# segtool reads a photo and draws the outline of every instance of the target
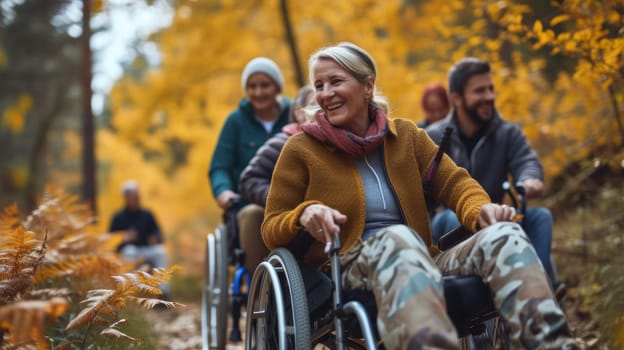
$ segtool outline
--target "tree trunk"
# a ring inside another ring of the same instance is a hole
[[[284,27],[286,35],[287,42],[290,50],[291,56],[293,63],[296,78],[298,86],[301,87],[305,85],[305,82],[296,44],[296,41],[292,27],[289,15],[287,4],[287,0],[280,0],[280,5]]]
[[[46,109],[47,112],[43,114],[43,117],[35,134],[33,148],[28,160],[28,172],[29,174],[25,190],[25,197],[24,199],[27,211],[30,212],[36,208],[37,202],[37,197],[40,193],[40,187],[41,179],[45,177],[45,172],[42,167],[44,159],[45,149],[49,133],[55,120],[63,108],[64,100],[63,96],[58,92],[64,92],[67,88],[63,85],[57,87],[58,91],[53,93],[56,97],[52,100],[52,104],[49,109]]]
[[[614,113],[614,117],[618,126],[618,128],[620,135],[620,147],[624,147],[624,129],[621,118],[621,114],[619,109],[617,100],[613,86],[614,85],[610,85],[609,88],[609,93],[611,100]]]
[[[92,92],[91,87],[91,63],[90,34],[90,24],[91,0],[83,0],[82,36],[81,40],[82,50],[82,65],[81,74],[82,96],[82,104],[83,112],[82,119],[83,153],[82,160],[83,188],[83,198],[90,206],[94,215],[97,213],[96,201],[96,182],[95,159],[94,122],[91,105]]]

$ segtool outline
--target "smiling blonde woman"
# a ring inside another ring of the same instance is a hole
[[[337,234],[341,240],[343,283],[345,289],[366,289],[372,292],[378,307],[377,327],[387,349],[455,349],[459,347],[457,332],[447,315],[441,275],[480,275],[489,287],[504,321],[509,327],[513,344],[519,348],[558,348],[572,343],[565,317],[555,301],[543,270],[531,245],[519,225],[509,222],[515,213],[513,208],[490,203],[488,195],[468,173],[444,155],[434,181],[432,197],[455,211],[463,224],[476,233],[461,244],[441,253],[432,244],[426,205],[422,185],[425,174],[438,148],[427,135],[411,121],[388,118],[384,99],[378,95],[375,86],[378,75],[372,56],[351,42],[319,49],[309,60],[310,80],[316,91],[316,101],[320,108],[314,122],[302,125],[303,132],[289,138],[282,151],[272,178],[261,235],[269,248],[288,246],[302,229],[315,239],[305,259],[318,264],[324,261],[323,247]]]

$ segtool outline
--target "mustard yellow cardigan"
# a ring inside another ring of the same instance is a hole
[[[322,203],[347,215],[347,223],[341,226],[340,234],[343,252],[353,247],[361,237],[365,222],[365,195],[362,181],[357,169],[355,158],[337,149],[321,143],[303,132],[289,138],[282,150],[274,171],[266,206],[262,234],[265,243],[271,249],[281,246],[287,246],[300,230],[299,218],[305,208],[311,204]],[[382,144],[386,175],[395,193],[407,225],[415,230],[430,247],[431,255],[439,253],[431,243],[430,225],[423,190],[423,180],[437,150],[437,146],[424,131],[410,121],[401,119],[390,119],[389,130]],[[488,195],[466,170],[457,166],[446,154],[442,159],[434,181],[433,198],[455,211],[459,219],[467,228],[476,231],[481,206],[490,202]],[[306,260],[316,264],[325,260],[321,243],[316,241],[310,249]]]

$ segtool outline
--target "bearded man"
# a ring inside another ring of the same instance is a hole
[[[466,168],[487,192],[494,203],[502,203],[505,193],[501,185],[511,176],[514,182],[523,184],[527,198],[540,197],[544,193],[543,169],[535,151],[530,146],[520,128],[515,124],[505,120],[495,109],[495,92],[491,69],[488,62],[472,57],[467,57],[456,62],[449,70],[448,79],[450,99],[452,108],[446,118],[429,126],[426,130],[432,139],[439,144],[447,125],[453,128],[447,153],[459,166]],[[528,207],[523,222],[523,226],[534,247],[558,297],[562,297],[565,291],[563,284],[559,281],[551,257],[551,250],[553,221],[551,212],[545,207]],[[443,209],[434,216],[431,223],[434,243],[444,234],[460,225],[458,219],[450,209]]]

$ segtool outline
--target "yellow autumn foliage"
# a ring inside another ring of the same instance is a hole
[[[24,128],[26,118],[26,114],[31,110],[33,104],[33,100],[31,95],[27,94],[22,94],[17,99],[14,104],[8,107],[3,111],[2,118],[2,125],[6,127],[14,133],[21,133]],[[2,56],[0,56],[0,67],[2,62]]]
[[[376,59],[379,72],[377,83],[379,90],[390,99],[392,116],[421,121],[420,96],[426,85],[432,82],[445,82],[448,69],[453,62],[465,56],[478,56],[492,62],[497,95],[496,106],[505,118],[520,124],[544,163],[547,181],[562,172],[571,161],[585,157],[595,145],[609,144],[618,139],[609,92],[603,87],[618,78],[612,70],[623,65],[621,38],[607,37],[601,29],[605,23],[621,23],[621,15],[614,5],[622,0],[611,0],[589,12],[590,0],[562,1],[557,15],[547,20],[530,20],[534,9],[519,1],[421,1],[321,0],[315,1],[289,0],[287,4],[305,77],[307,57],[320,47],[342,41],[351,41],[365,48]],[[199,276],[203,239],[221,220],[208,183],[207,170],[221,126],[243,95],[239,74],[248,60],[256,56],[269,56],[279,64],[285,77],[284,95],[292,97],[298,88],[280,11],[280,1],[182,1],[177,2],[172,25],[152,37],[162,53],[162,64],[148,68],[138,77],[123,77],[113,88],[110,98],[113,130],[103,129],[98,132],[97,151],[100,162],[99,229],[105,230],[113,212],[123,206],[119,188],[125,179],[134,178],[141,182],[143,204],[154,211],[161,224],[174,259]],[[576,53],[585,55],[571,73],[563,71],[547,79],[545,58],[525,54],[530,47],[554,48],[576,60]]]

